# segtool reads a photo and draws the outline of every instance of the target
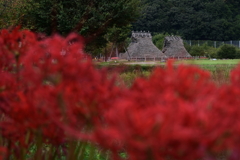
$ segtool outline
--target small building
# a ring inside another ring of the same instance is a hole
[[[187,51],[184,46],[183,39],[182,41],[181,37],[177,36],[166,36],[164,40],[164,43],[162,51],[167,57],[180,57],[182,58],[187,57],[191,57],[191,56]]]
[[[157,48],[153,43],[152,41],[152,37],[150,32],[136,32],[132,31],[131,42],[127,49],[125,53],[121,54],[121,58],[123,59],[140,58],[166,58],[166,57],[162,52],[162,51]]]

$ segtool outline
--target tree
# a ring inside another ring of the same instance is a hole
[[[171,7],[169,2],[165,0],[142,0],[142,3],[144,3],[144,8],[143,8],[141,17],[134,23],[133,22],[133,26],[134,30],[138,30],[138,31],[142,30],[142,31],[161,32],[168,32],[168,29],[167,29],[169,25],[167,13],[168,9]]]
[[[87,43],[90,42],[96,44],[101,47],[105,45],[104,35],[106,34],[108,29],[114,26],[119,27],[123,27],[128,25],[136,19],[140,13],[140,0],[73,0],[69,1],[63,0],[34,0],[34,9],[25,16],[26,26],[29,20],[32,21],[31,27],[36,31],[45,33],[49,35],[55,33],[59,33],[66,36],[70,32],[77,32],[84,36]],[[93,42],[93,40],[97,40],[99,42]]]
[[[165,34],[161,33],[160,35],[160,33],[155,35],[154,35],[152,39],[154,44],[158,49],[162,50],[164,42],[164,38],[169,35],[167,34]]]
[[[120,51],[124,51],[124,48],[128,45],[126,41],[130,34],[129,30],[130,30],[132,26],[130,25],[129,25],[119,28],[115,26],[109,29],[107,34],[106,37],[109,42],[113,43],[113,48],[115,48],[117,52],[120,50]],[[117,53],[115,53],[117,54],[119,54]]]
[[[14,27],[18,25],[21,25],[21,22],[23,18],[28,11],[32,9],[30,4],[31,0],[1,0],[0,3],[0,29],[12,27]]]
[[[85,50],[90,53],[97,53],[99,49],[105,47],[108,41],[106,38],[106,35],[110,28],[123,28],[127,26],[137,19],[140,14],[141,8],[141,0],[70,0],[2,0],[0,3],[0,28],[8,28],[13,26],[21,25],[22,28],[29,29],[33,31],[43,33],[47,35],[51,35],[57,33],[65,36],[72,32],[76,32],[84,36],[85,41],[87,45]],[[128,26],[128,33],[130,33],[130,29]]]
[[[164,33],[172,33],[177,35],[181,35],[184,39],[201,40],[235,40],[240,38],[240,13],[239,9],[240,5],[240,2],[236,0],[177,0],[145,0],[144,3],[146,6],[142,13],[142,15],[138,21],[133,24],[135,30],[144,30],[153,32]]]

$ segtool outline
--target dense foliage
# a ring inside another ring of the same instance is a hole
[[[70,1],[56,0],[42,0],[38,1],[36,0],[32,0],[34,3],[35,10],[34,10],[26,15],[33,22],[33,26],[35,30],[41,32],[49,34],[56,32],[63,34],[67,34],[72,31],[78,32],[84,36],[94,36],[98,37],[102,32],[106,32],[107,28],[111,28],[115,25],[118,27],[127,25],[137,17],[139,9],[139,0],[133,0],[108,1],[98,0],[87,1],[77,0]]]
[[[66,35],[71,32],[76,32],[84,36],[88,52],[93,54],[99,51],[102,47],[105,47],[108,41],[114,43],[125,40],[128,36],[131,30],[129,25],[140,15],[141,5],[140,0],[87,0],[73,0],[69,1],[63,0],[4,0],[0,2],[0,28],[7,28],[19,25],[23,28],[31,29],[33,31],[43,33],[47,35],[51,35],[57,33],[65,36]],[[114,29],[118,28],[118,33],[113,33],[112,37],[115,35],[114,41],[109,35]],[[128,35],[124,35],[126,31]]]
[[[163,33],[167,32],[173,34],[180,34],[184,39],[201,40],[235,40],[240,39],[240,2],[237,0],[193,0],[195,1],[189,0],[143,0],[146,6],[142,14],[142,16],[134,25],[134,30],[142,30],[154,32]]]
[[[167,33],[165,34],[157,34],[153,36],[152,40],[154,44],[158,49],[162,50],[163,49],[164,41],[165,37],[169,35]]]
[[[64,156],[68,159],[82,159],[82,149],[86,148],[86,143],[96,144],[103,151],[107,151],[109,158],[117,160],[126,158],[130,160],[165,160],[169,159],[180,160],[207,159],[215,159],[222,153],[227,160],[240,160],[240,136],[240,124],[238,120],[240,116],[239,100],[240,90],[240,66],[232,71],[230,84],[217,87],[210,79],[209,73],[196,67],[181,65],[175,68],[170,61],[165,68],[156,68],[148,79],[140,78],[135,81],[131,87],[127,88],[110,76],[103,70],[96,69],[90,60],[83,52],[83,41],[77,34],[71,34],[64,39],[57,35],[39,40],[35,33],[25,30],[21,31],[16,28],[12,31],[0,30],[0,145],[0,159],[25,159],[29,156],[33,159],[59,159]]]
[[[27,12],[31,11],[33,8],[31,7],[31,3],[28,3],[32,0],[1,0],[0,3],[0,29],[12,27],[23,24],[22,23],[23,19]]]
[[[239,57],[238,53],[239,54],[236,48],[237,47],[233,47],[235,46],[224,44],[226,45],[221,46],[217,53],[218,57],[218,58],[225,59],[232,59],[239,58]]]

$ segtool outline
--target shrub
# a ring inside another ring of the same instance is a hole
[[[205,54],[205,49],[201,46],[200,46],[195,45],[191,46],[190,52],[189,50],[190,55],[195,56],[204,56]]]
[[[240,49],[237,49],[236,53],[236,57],[234,58],[239,59],[240,59]]]
[[[210,58],[217,58],[217,53],[218,49],[213,47],[209,47],[206,52],[206,56]]]
[[[216,58],[217,56],[217,49],[213,47],[211,47],[206,44],[199,46],[198,45],[194,45],[189,47],[188,52],[193,56],[206,56],[210,58]]]
[[[223,59],[235,59],[236,57],[237,52],[236,47],[235,47],[231,45],[225,44],[221,46],[217,53],[218,58]]]

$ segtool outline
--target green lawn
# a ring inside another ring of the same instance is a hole
[[[240,59],[236,59],[222,60],[212,60],[206,59],[204,60],[184,60],[174,62],[176,63],[180,63],[189,64],[204,65],[235,65],[240,63]]]
[[[202,60],[177,60],[173,62],[176,66],[182,63],[188,65],[193,65],[210,72],[211,76],[211,79],[218,85],[225,84],[230,82],[230,74],[232,70],[233,69],[238,65],[236,64],[240,64],[240,59],[219,60],[213,60],[206,59]],[[108,67],[112,68],[117,67],[123,65],[125,65],[125,67],[130,67],[123,73],[121,73],[121,77],[126,85],[127,86],[131,86],[134,80],[139,76],[144,76],[148,77],[151,73],[152,69],[156,66],[160,66],[163,67],[165,66],[167,62],[152,62],[154,61],[148,62],[150,61],[144,62],[138,62],[130,61],[132,62],[126,61],[112,61],[108,62],[101,62],[97,64],[98,66],[103,67]],[[141,69],[139,70],[139,66]],[[140,73],[136,72],[137,71],[140,71],[138,72]]]
[[[218,59],[216,60],[205,59],[201,60],[177,60],[173,63],[178,64],[184,63],[185,64],[190,64],[202,66],[215,65],[229,65],[234,66],[238,64],[240,64],[240,59],[232,59],[222,60]],[[138,65],[136,64],[143,66],[149,66],[162,65],[166,65],[166,62],[153,62],[155,61],[148,62],[150,61],[144,62],[140,62],[130,61],[132,62],[126,61],[111,61],[107,62],[101,62],[95,63],[101,66],[116,65],[124,64],[133,65]]]

